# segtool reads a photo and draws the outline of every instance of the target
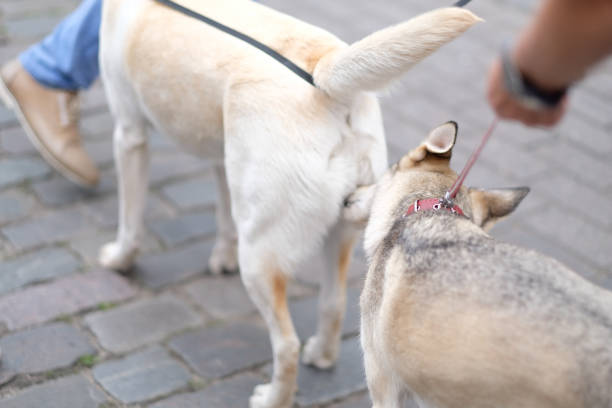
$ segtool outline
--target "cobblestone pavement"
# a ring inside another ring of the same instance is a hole
[[[212,178],[209,165],[180,151],[173,143],[155,134],[152,138],[151,192],[146,216],[149,235],[135,271],[125,277],[98,267],[94,259],[99,245],[113,238],[117,203],[111,148],[111,121],[99,83],[82,97],[82,129],[88,149],[103,170],[102,184],[96,191],[82,191],[53,172],[34,151],[11,113],[0,107],[0,338],[4,356],[0,369],[0,408],[59,407],[244,407],[253,385],[265,381],[270,371],[270,351],[266,331],[236,277],[213,277],[204,272],[214,230]],[[552,131],[534,130],[511,124],[501,124],[467,182],[484,187],[528,185],[533,189],[516,214],[493,230],[495,236],[554,256],[597,284],[612,288],[612,63],[606,62],[573,91],[571,109],[563,124]],[[474,1],[470,7],[487,20],[413,70],[391,94],[382,98],[391,160],[395,160],[421,140],[429,129],[452,118],[459,122],[460,134],[453,164],[459,168],[493,116],[484,101],[484,78],[489,61],[525,21],[533,2],[525,0]],[[297,406],[368,407],[358,343],[358,293],[364,270],[363,259],[357,258],[352,267],[348,309],[341,358],[335,370],[324,373],[301,367]],[[332,31],[350,43],[377,29],[451,1],[396,0],[381,2],[342,0],[332,2],[265,0],[267,4]],[[0,7],[0,64],[49,31],[76,4],[77,0],[2,0]],[[314,331],[315,290],[297,283],[292,288],[292,311],[301,339]]]

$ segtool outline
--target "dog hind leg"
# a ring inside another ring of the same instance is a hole
[[[214,274],[220,274],[223,272],[234,272],[238,270],[237,237],[236,228],[231,214],[230,201],[230,194],[227,182],[225,169],[223,164],[218,164],[214,166],[216,186],[217,190],[216,207],[217,237],[208,265],[210,271]]]
[[[146,126],[143,121],[132,121],[130,125],[119,119],[115,127],[114,134],[114,155],[117,169],[119,202],[119,227],[116,241],[108,243],[100,250],[99,261],[102,266],[118,270],[126,270],[131,266],[138,251],[139,241],[142,235],[143,225],[143,216],[148,186],[148,156],[146,134]]]
[[[323,246],[325,269],[321,277],[321,287],[319,296],[317,333],[308,340],[303,350],[302,361],[306,364],[312,365],[322,369],[330,368],[335,362],[338,356],[343,323],[346,307],[346,286],[347,274],[354,243],[357,237],[357,232],[351,227],[340,222],[332,229]]]
[[[291,408],[296,385],[298,364],[298,357],[300,344],[289,313],[286,294],[287,276],[274,262],[273,257],[267,256],[259,251],[253,251],[249,248],[240,247],[240,255],[241,277],[250,296],[268,326],[273,352],[273,370],[272,379],[270,383],[257,386],[250,400],[250,408]]]

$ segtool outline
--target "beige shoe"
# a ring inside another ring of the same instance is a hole
[[[14,60],[3,66],[0,72],[0,96],[9,109],[13,110],[29,138],[46,161],[68,179],[82,186],[91,187],[97,184],[99,179],[99,172],[94,163],[83,148],[78,130],[78,98],[77,93],[49,88],[42,86],[26,71],[18,60]]]

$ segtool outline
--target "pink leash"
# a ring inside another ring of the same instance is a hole
[[[487,131],[484,135],[479,145],[470,157],[467,163],[454,183],[446,193],[443,199],[440,199],[440,203],[447,208],[451,208],[454,206],[453,199],[455,198],[467,175],[478,158],[487,142],[497,125],[499,120],[496,116],[492,122]]]

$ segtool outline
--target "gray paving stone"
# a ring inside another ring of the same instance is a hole
[[[47,164],[41,159],[34,157],[29,157],[25,158],[3,158],[0,162],[0,188],[6,187],[12,185],[21,183],[27,180],[37,179],[49,174],[51,170]]]
[[[36,39],[41,37],[51,32],[57,23],[57,17],[53,16],[33,16],[33,17],[25,19],[7,21],[7,30],[10,37],[14,37]]]
[[[207,264],[213,245],[213,241],[208,241],[204,242],[197,242],[180,248],[158,253],[142,256],[137,260],[137,264],[132,273],[132,277],[144,283],[147,287],[155,289],[187,279],[204,273],[207,268]]]
[[[0,408],[96,408],[107,400],[104,394],[99,390],[82,375],[74,375],[56,380],[33,386],[22,391],[15,396],[0,401]]]
[[[90,264],[94,265],[98,265],[98,256],[100,248],[105,244],[116,239],[117,232],[114,230],[96,230],[84,235],[80,236],[80,239],[70,241],[70,247],[75,251]],[[153,235],[145,232],[143,235],[143,240],[140,245],[140,253],[144,255],[149,252],[159,250],[160,246]]]
[[[16,224],[11,225],[2,229],[3,233],[16,248],[23,249],[30,248],[45,243],[50,243],[68,240],[78,234],[85,232],[87,229],[92,227],[77,209],[70,208],[41,215]]]
[[[85,149],[93,160],[98,166],[106,166],[112,164],[114,159],[113,155],[112,138],[110,137],[97,140],[89,141],[84,143],[84,147]]]
[[[119,206],[116,194],[111,196],[89,201],[83,206],[83,213],[95,221],[98,226],[105,228],[115,228],[118,223],[118,216]],[[162,219],[169,218],[172,214],[168,206],[161,201],[155,194],[149,194],[146,201],[145,212],[144,216],[146,220],[157,219]]]
[[[246,406],[251,395],[254,387],[262,382],[261,378],[251,373],[246,373],[212,385],[201,391],[192,393],[180,394],[159,402],[151,406],[151,408],[242,408]]]
[[[13,330],[48,321],[63,315],[67,315],[91,308],[103,302],[109,303],[122,301],[133,296],[136,292],[124,278],[107,271],[99,270],[82,274],[77,274],[61,278],[52,282],[31,287],[0,297],[0,322],[4,322],[9,329]]]
[[[11,128],[5,129],[0,132],[1,148],[6,152],[14,154],[30,154],[38,152],[30,141],[21,127],[13,127]]]
[[[49,179],[34,183],[32,188],[42,203],[49,206],[58,206],[76,202],[88,198],[95,197],[106,192],[104,191],[98,191],[98,188],[87,189],[76,185],[62,176],[58,174]]]
[[[198,213],[185,214],[169,220],[164,220],[152,223],[150,227],[163,242],[167,246],[172,247],[196,238],[202,238],[214,235],[216,227],[215,217],[213,212]]]
[[[150,131],[149,146],[152,151],[161,152],[178,152],[178,147],[176,143],[172,139],[161,134],[155,130]]]
[[[338,361],[335,367],[330,370],[320,370],[300,364],[298,376],[298,389],[295,400],[300,407],[308,407],[317,404],[328,403],[351,394],[365,389],[366,387],[362,353],[358,338],[353,338],[342,342],[341,349]]]
[[[318,317],[318,301],[317,297],[311,297],[292,302],[289,307],[296,331],[303,344],[308,338],[316,333]],[[345,318],[343,322],[342,331],[343,335],[354,334],[358,333],[359,329],[360,316],[359,311],[359,302],[360,290],[356,288],[347,288],[347,304]]]
[[[585,265],[584,261],[580,258],[555,242],[536,232],[534,232],[519,224],[514,224],[508,220],[508,222],[503,224],[497,225],[491,230],[491,235],[498,239],[526,248],[535,250],[543,254],[556,259],[586,278],[592,280],[595,274],[594,270],[589,266]]]
[[[175,360],[160,346],[155,346],[146,350],[115,361],[110,361],[96,366],[93,370],[94,378],[114,397],[127,404],[153,399],[170,393],[188,385],[191,376],[188,371]]]
[[[0,193],[0,225],[9,222],[13,222],[22,218],[30,213],[34,206],[34,200],[31,196],[27,195],[20,191],[15,190],[11,190]]]
[[[600,159],[573,146],[564,140],[558,140],[554,146],[543,146],[538,149],[537,154],[543,159],[547,160],[551,163],[550,168],[564,173],[573,175],[574,180],[579,180],[594,188],[605,189],[610,186],[610,182],[609,177],[602,176],[612,174],[612,164],[607,159]]]
[[[210,170],[210,164],[202,159],[180,152],[169,152],[163,151],[152,154],[150,174],[150,184],[156,185],[172,179],[195,174],[203,174]]]
[[[81,112],[87,113],[81,123],[82,132],[84,132],[86,136],[90,136],[88,131],[94,134],[98,137],[112,138],[112,131],[114,123],[109,117],[104,115],[105,112],[108,116],[108,109],[105,92],[101,80],[97,80],[90,88],[80,92],[80,104]],[[85,122],[91,117],[91,116],[99,115],[99,123],[90,125]]]
[[[590,219],[594,222],[606,228],[612,228],[612,218],[604,215],[612,212],[612,201],[609,200],[607,193],[588,184],[577,180],[570,175],[561,173],[556,173],[537,181],[532,184],[532,191],[537,191],[547,195],[550,199],[547,204],[565,208],[570,212],[582,215]],[[612,175],[612,166],[610,175]]]
[[[205,310],[209,314],[216,319],[224,320],[247,316],[256,312],[256,308],[251,301],[239,276],[208,276],[186,285],[185,290],[193,300]]]
[[[173,333],[192,327],[197,326],[203,322],[202,317],[194,312],[184,303],[172,296],[165,296],[156,298],[142,300],[106,311],[95,312],[85,317],[85,321],[105,349],[117,353],[121,353],[132,350],[141,346],[160,341]]]
[[[573,214],[554,208],[543,209],[539,214],[534,214],[531,218],[531,227],[542,235],[558,242],[561,241],[567,243],[567,247],[601,268],[605,268],[608,264],[612,263],[612,251],[610,251],[610,233],[603,230],[597,225],[589,223]]]
[[[368,394],[359,393],[355,396],[352,396],[340,403],[330,405],[329,408],[372,408],[372,403]],[[403,408],[419,408],[418,404],[411,398],[407,398],[401,406]]]
[[[215,206],[216,189],[215,182],[210,179],[196,179],[194,180],[182,181],[165,186],[162,190],[164,196],[168,199],[178,208],[184,210],[207,206]]]
[[[44,281],[64,275],[72,274],[79,268],[80,264],[76,258],[66,250],[62,248],[48,248],[32,253],[26,255],[10,261],[0,263],[0,295],[10,291],[30,284]]]
[[[96,112],[83,117],[80,124],[80,129],[83,136],[88,139],[99,138],[104,139],[108,141],[112,140],[113,136],[114,120],[108,111],[105,110],[100,112]],[[105,100],[102,95],[99,95],[100,91],[93,91],[84,97],[81,104],[82,108],[86,109],[89,107],[105,104]]]
[[[0,346],[3,350],[2,363],[0,367],[0,371],[8,370],[23,374],[40,373],[70,366],[76,362],[79,357],[96,353],[95,349],[84,334],[75,328],[65,323],[54,323],[52,324],[18,332],[0,338]]]
[[[330,405],[329,408],[371,408],[372,404],[368,394],[361,393],[356,396],[352,396],[340,403]]]
[[[207,379],[220,378],[265,362],[271,359],[271,352],[268,334],[266,329],[252,324],[237,323],[226,326],[220,326],[208,327],[198,331],[177,336],[168,344],[177,353],[200,375]]]

